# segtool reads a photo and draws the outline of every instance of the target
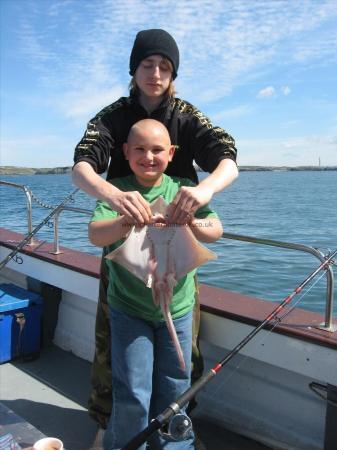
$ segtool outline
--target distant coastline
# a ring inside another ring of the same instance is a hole
[[[289,166],[239,166],[239,170],[240,172],[249,171],[332,171],[337,170],[337,166],[293,166],[295,167]]]
[[[0,175],[35,175],[58,174],[64,174],[71,173],[72,168],[71,166],[67,167],[44,168],[31,168],[27,167],[9,166],[0,166]]]
[[[65,167],[45,168],[35,168],[12,166],[0,166],[0,175],[35,175],[58,174],[66,174],[71,173],[72,167],[70,166]],[[293,167],[289,166],[239,166],[239,172],[258,171],[337,171],[337,166],[297,166]]]

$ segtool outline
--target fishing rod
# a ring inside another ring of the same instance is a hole
[[[73,199],[73,197],[77,192],[80,188],[77,188],[70,194],[56,207],[52,211],[45,219],[41,222],[14,248],[0,263],[0,270],[4,268],[9,261],[14,258],[14,257],[30,240],[56,213],[68,202]]]
[[[335,264],[334,258],[337,254],[337,249],[328,255],[324,261],[298,286],[255,328],[231,351],[220,361],[216,363],[214,367],[210,369],[175,401],[168,406],[164,411],[151,421],[149,425],[126,444],[121,450],[136,450],[156,431],[168,425],[168,432],[171,427],[175,435],[183,437],[187,436],[191,428],[191,422],[189,418],[180,412],[182,407],[186,405],[204,386],[207,383],[217,375],[224,365],[228,363],[250,340],[273,319],[281,320],[277,318],[278,313],[288,305],[296,295],[300,293],[307,284],[322,270],[327,270],[330,265]],[[170,421],[174,421],[170,428]],[[174,420],[175,416],[177,420]]]

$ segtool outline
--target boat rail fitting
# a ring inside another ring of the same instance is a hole
[[[24,185],[19,184],[2,180],[0,180],[0,185],[8,186],[11,187],[23,190],[26,197],[27,211],[27,222],[28,234],[32,233],[33,228],[32,223],[32,194],[31,190]],[[36,244],[35,243],[33,237],[26,244],[32,246]]]
[[[317,258],[321,263],[326,260],[326,256],[319,250],[313,247],[307,246],[302,244],[292,243],[248,236],[224,232],[221,238],[226,239],[247,242],[259,245],[264,245],[286,249],[300,251],[311,254]],[[331,265],[329,265],[326,270],[327,287],[326,288],[325,317],[325,321],[316,328],[318,328],[330,332],[337,332],[337,325],[333,324],[333,316],[334,274]]]
[[[73,207],[63,206],[63,207],[59,209],[57,213],[54,216],[53,222],[54,232],[53,251],[52,251],[48,253],[55,254],[60,254],[64,252],[60,251],[59,244],[59,237],[58,233],[59,227],[59,218],[60,214],[64,211],[69,211],[76,212],[80,214],[92,215],[92,211],[87,209]]]

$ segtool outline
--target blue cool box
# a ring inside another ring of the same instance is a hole
[[[29,291],[11,284],[0,284],[0,363],[8,361],[16,357],[38,354],[40,350],[41,332],[41,324],[43,301],[42,297],[38,294]]]

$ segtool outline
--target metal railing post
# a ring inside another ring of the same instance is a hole
[[[267,239],[253,237],[224,232],[222,238],[247,242],[261,245],[265,245],[287,249],[290,249],[309,253],[318,258],[320,262],[325,262],[325,257],[322,252],[315,248],[301,244],[291,243]],[[337,331],[337,327],[332,322],[333,314],[334,274],[331,266],[329,266],[326,272],[327,283],[325,309],[325,322],[318,328],[328,331],[333,332]]]
[[[64,206],[54,215],[54,234],[53,251],[49,252],[52,254],[59,254],[64,253],[59,249],[58,222],[60,214],[64,211],[69,211],[76,212],[82,214],[92,215],[92,211],[90,210],[80,208]]]
[[[49,253],[56,254],[64,253],[59,250],[58,230],[58,222],[59,216],[62,211],[62,209],[60,209],[54,216],[53,222],[54,234],[54,241],[53,239],[54,248],[52,252]]]
[[[24,185],[22,185],[15,183],[0,180],[0,185],[2,185],[16,188],[20,189],[24,191],[26,197],[27,207],[27,222],[28,234],[32,233],[33,228],[32,223],[32,194],[30,190]],[[33,237],[27,242],[27,245],[35,245]]]

